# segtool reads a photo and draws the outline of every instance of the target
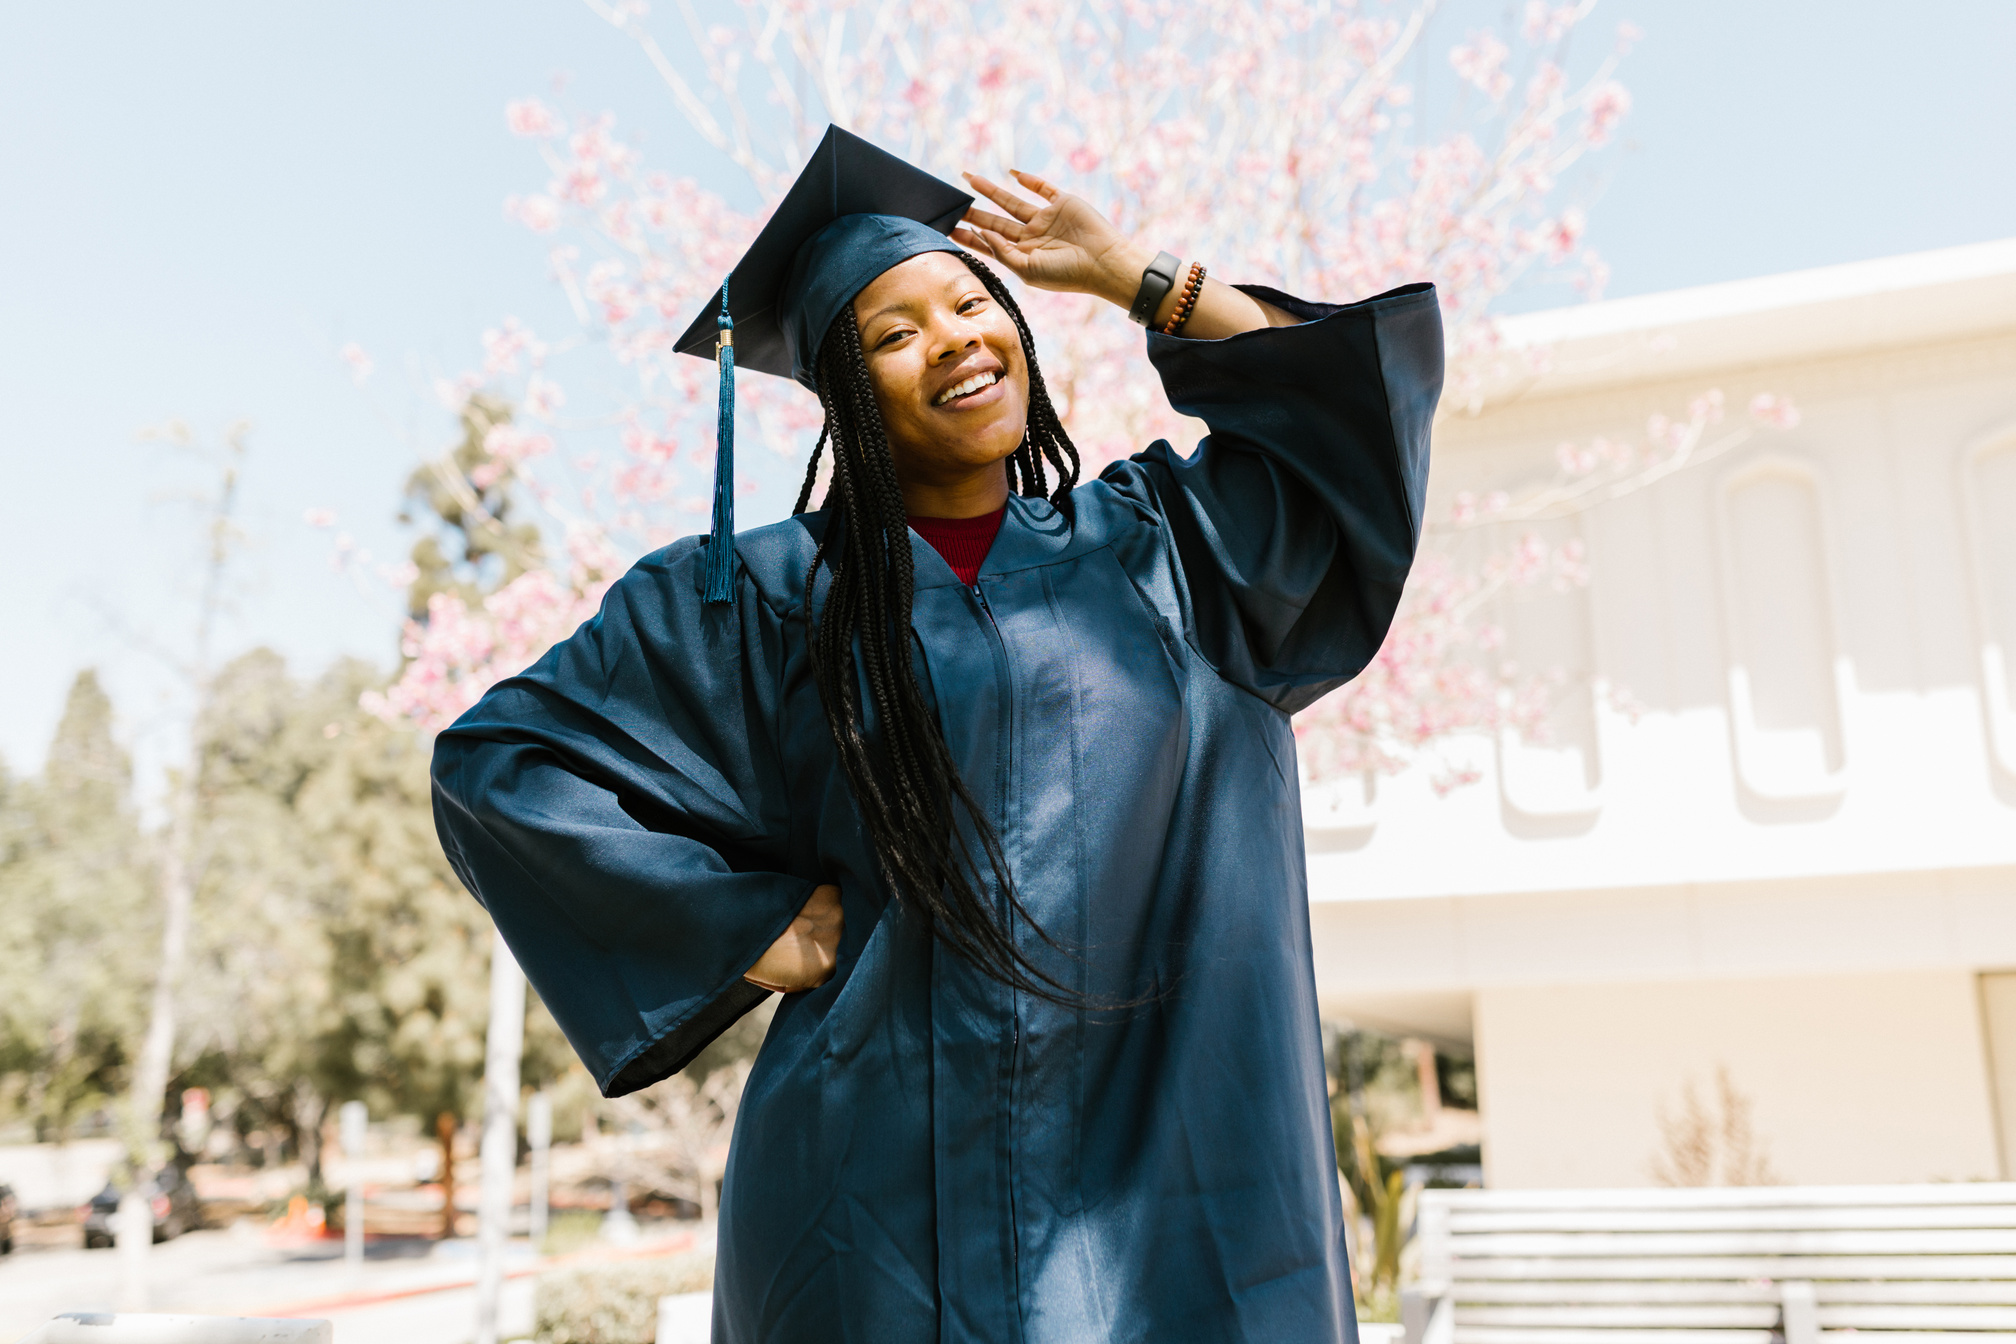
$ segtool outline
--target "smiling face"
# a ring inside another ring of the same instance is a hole
[[[1028,370],[1016,323],[956,254],[931,251],[911,258],[881,274],[852,301],[869,374],[886,430],[896,471],[912,513],[958,517],[993,511],[1006,498],[1007,478],[1003,463],[1023,441],[1028,414]]]

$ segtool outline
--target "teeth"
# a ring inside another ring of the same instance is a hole
[[[997,375],[990,372],[975,375],[941,392],[934,401],[934,406],[941,406],[956,398],[989,386],[998,381]]]

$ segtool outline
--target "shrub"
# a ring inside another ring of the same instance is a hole
[[[670,1257],[584,1265],[541,1274],[535,1292],[536,1344],[654,1344],[658,1300],[665,1295],[705,1290],[712,1286],[714,1255],[710,1248]]]

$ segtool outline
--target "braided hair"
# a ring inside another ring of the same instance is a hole
[[[1078,997],[1032,963],[1014,941],[1012,921],[1025,921],[1049,946],[1058,946],[1031,917],[1015,892],[998,836],[968,790],[919,685],[912,657],[913,562],[905,504],[851,304],[843,307],[822,342],[815,366],[817,390],[826,418],[793,513],[807,511],[824,448],[832,447],[832,479],[823,505],[831,518],[806,574],[805,619],[812,622],[814,584],[823,563],[833,576],[810,642],[811,664],[825,716],[871,846],[896,897],[926,921],[936,937],[990,978],[1051,1002],[1078,1003]],[[1000,277],[969,253],[958,254],[1016,323],[1029,375],[1028,431],[1007,465],[1011,490],[1061,504],[1078,480],[1079,458],[1047,394],[1026,320]],[[991,911],[982,885],[989,873],[1002,896],[1003,918]],[[872,737],[864,728],[863,684],[880,731]],[[971,824],[972,842],[957,824],[961,809]],[[1048,489],[1046,464],[1059,477],[1055,490]]]

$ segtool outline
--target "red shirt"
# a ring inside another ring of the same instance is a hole
[[[1005,513],[1005,505],[991,513],[971,518],[951,519],[909,516],[908,525],[934,547],[967,586],[976,584],[979,570],[997,534]]]

